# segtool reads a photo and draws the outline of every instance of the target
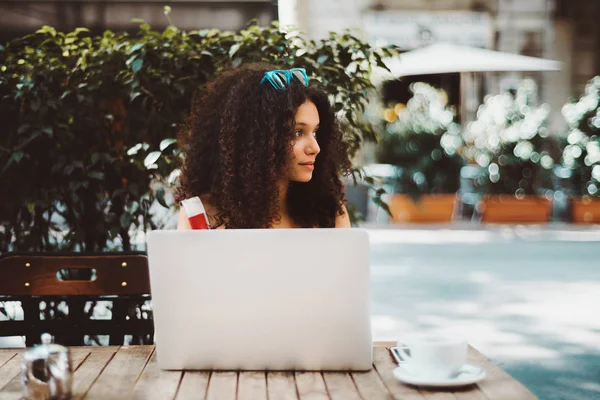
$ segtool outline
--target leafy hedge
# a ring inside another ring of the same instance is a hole
[[[585,92],[579,99],[570,101],[563,107],[562,112],[568,124],[567,142],[562,154],[562,165],[571,170],[574,191],[575,195],[600,197],[600,75],[589,80],[585,87]]]
[[[67,34],[46,26],[34,33],[0,46],[0,252],[11,250],[28,251],[66,250],[97,251],[120,249],[129,251],[133,247],[131,235],[142,230],[157,228],[152,212],[155,202],[171,207],[164,191],[176,181],[179,150],[174,139],[179,125],[187,115],[194,96],[217,71],[225,67],[255,61],[264,61],[290,67],[304,66],[312,78],[321,82],[331,94],[335,109],[343,115],[348,141],[355,152],[364,140],[373,138],[373,131],[361,121],[367,92],[373,88],[368,76],[375,65],[384,66],[381,59],[392,54],[389,49],[376,49],[347,32],[335,33],[318,42],[306,39],[299,31],[281,31],[278,26],[260,27],[255,24],[238,33],[215,30],[183,31],[171,26],[158,32],[139,20],[140,28],[136,35],[107,31],[101,36],[93,37],[83,27]]]

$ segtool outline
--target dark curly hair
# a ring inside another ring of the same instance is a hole
[[[317,140],[320,148],[311,181],[305,183],[290,182],[287,195],[287,210],[294,223],[302,227],[334,227],[336,215],[343,215],[344,193],[339,173],[347,174],[351,167],[348,151],[326,93],[312,82],[307,88],[293,78],[286,90],[277,91],[269,84],[258,85],[266,71],[279,68],[264,64],[248,64],[222,73],[205,88],[180,134],[181,148],[185,156],[181,170],[180,183],[176,195],[177,202],[194,196],[209,195],[210,203],[218,208],[219,214],[211,217],[217,222],[215,227],[223,225],[227,228],[270,228],[279,219],[279,182],[285,178],[293,143],[294,117],[299,106],[309,100],[314,103],[318,111],[320,122]]]

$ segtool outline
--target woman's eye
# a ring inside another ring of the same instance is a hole
[[[318,132],[316,131],[313,132],[313,137],[315,137],[316,138],[318,134]]]
[[[298,130],[299,131],[295,131],[294,134],[295,137],[298,138],[302,136],[302,131]]]

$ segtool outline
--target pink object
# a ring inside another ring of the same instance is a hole
[[[203,204],[198,196],[181,201],[184,208],[191,226],[191,228],[195,230],[200,229],[210,229],[209,223],[206,214]]]

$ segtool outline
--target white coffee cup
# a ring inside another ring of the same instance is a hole
[[[405,360],[408,371],[418,376],[433,379],[449,379],[456,375],[459,371],[466,363],[468,346],[465,340],[461,338],[446,336],[438,334],[426,334],[408,338],[406,340],[398,342],[398,350],[401,357]],[[410,355],[406,350],[406,346],[410,353]]]

